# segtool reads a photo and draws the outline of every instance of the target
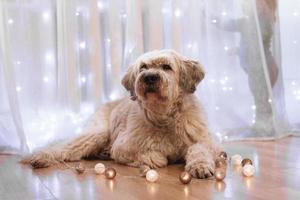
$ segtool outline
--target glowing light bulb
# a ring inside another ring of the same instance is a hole
[[[224,85],[226,81],[222,79],[219,81],[221,85]]]
[[[54,64],[54,56],[52,52],[50,51],[48,51],[45,55],[45,59],[47,64]]]
[[[293,40],[293,44],[297,44],[299,42],[297,40]]]
[[[108,38],[106,39],[107,43],[110,43],[112,41],[110,40],[112,39]]]
[[[271,103],[272,101],[272,99],[268,99],[268,102]]]
[[[222,135],[220,132],[216,132],[216,137],[217,135],[220,139]]]
[[[82,76],[81,78],[81,82],[84,83],[86,82],[86,77]]]
[[[75,15],[78,16],[81,14],[78,12],[76,12]]]
[[[214,175],[217,181],[221,181],[225,178],[226,174],[226,170],[225,170],[221,168],[217,168],[215,171]]]
[[[46,12],[43,12],[42,16],[44,21],[48,21],[50,18],[50,13],[48,11],[44,11]]]
[[[82,110],[84,114],[88,114],[88,115],[94,111],[94,110],[93,106],[89,105],[86,105],[82,107]]]
[[[251,107],[254,111],[256,109],[256,105],[252,105]]]
[[[174,12],[175,17],[179,18],[182,14],[182,11],[180,9],[176,9]]]
[[[293,14],[295,17],[299,16],[299,12],[295,11],[294,10]]]
[[[97,6],[99,10],[103,10],[104,8],[104,3],[100,1],[98,3],[97,1]]]
[[[96,174],[103,174],[105,171],[105,165],[102,163],[98,163],[94,166],[94,170]]]
[[[226,16],[227,14],[227,12],[223,11],[221,14],[221,15]]]
[[[118,96],[118,91],[116,91],[112,92],[109,96],[110,100],[116,100],[117,99],[119,95]]]
[[[8,19],[8,24],[13,24],[14,22],[14,20],[12,19]]]
[[[253,165],[247,164],[243,167],[243,174],[248,177],[251,176],[253,176],[255,172],[255,167]]]
[[[220,109],[217,105],[215,108],[215,110],[219,110]]]
[[[297,95],[297,91],[293,91],[293,95]]]
[[[17,86],[16,89],[17,92],[19,92],[23,89],[19,86]]]
[[[146,180],[150,182],[156,182],[158,180],[159,176],[156,170],[150,169],[152,170],[149,170],[146,174]]]
[[[80,42],[79,45],[79,46],[81,49],[85,49],[86,47],[86,42],[82,41],[84,42]]]
[[[212,23],[217,23],[217,21],[218,20],[214,19],[213,18]]]
[[[18,65],[20,65],[22,63],[19,61],[14,62]]]
[[[187,46],[189,49],[192,48],[192,44],[188,44]]]
[[[224,46],[224,50],[227,51],[229,50],[229,47],[228,46]]]
[[[46,75],[43,79],[44,82],[47,83],[49,82],[49,79]]]

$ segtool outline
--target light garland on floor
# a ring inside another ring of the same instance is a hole
[[[87,171],[93,171],[97,175],[102,175],[104,174],[107,179],[113,179],[117,176],[117,171],[112,167],[107,167],[102,163],[97,163],[93,169],[88,168],[87,170],[82,163],[77,163],[74,167],[70,165],[63,161],[60,161],[63,165],[79,174],[81,174]],[[221,151],[215,161],[215,170],[214,177],[217,182],[221,182],[226,178],[227,165],[228,157],[226,152]],[[243,168],[242,173],[245,177],[249,177],[253,176],[255,172],[255,168],[251,159],[247,158],[242,159],[242,155],[236,154],[230,158],[231,164],[235,166],[242,166]],[[140,176],[145,177],[148,182],[153,183],[158,181],[159,177],[159,173],[154,169],[150,169],[150,167],[143,164],[140,168]],[[192,180],[192,175],[188,172],[185,171],[179,174],[179,181],[183,184],[189,184]],[[122,176],[125,177],[136,178],[139,176]]]

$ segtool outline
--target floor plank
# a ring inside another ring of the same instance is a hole
[[[208,180],[203,180],[193,179],[189,185],[182,185],[178,180],[178,176],[183,169],[183,165],[173,165],[158,170],[160,177],[157,183],[149,183],[143,178],[139,176],[138,169],[119,165],[111,161],[84,161],[82,162],[88,170],[83,174],[77,174],[70,170],[53,167],[45,169],[32,170],[27,166],[23,166],[17,163],[19,156],[0,155],[0,199],[75,199],[182,199],[288,199],[300,199],[300,194],[299,190],[300,186],[300,158],[298,155],[300,148],[300,137],[289,137],[277,141],[257,142],[235,142],[225,143],[224,146],[229,155],[240,154],[253,160],[256,171],[255,176],[248,178],[241,175],[241,168],[228,167],[226,179],[222,182],[218,182],[212,179]],[[97,162],[102,162],[107,166],[114,167],[118,173],[114,180],[108,180],[102,175],[95,175],[92,169]],[[77,163],[69,163],[74,166]]]
[[[38,199],[45,200],[56,199],[47,188],[43,185],[38,176],[35,175],[30,168],[22,166],[18,163],[19,157],[17,156],[12,156],[4,155],[6,156],[1,155],[0,158],[0,199],[3,200],[25,199],[23,200],[32,199]]]

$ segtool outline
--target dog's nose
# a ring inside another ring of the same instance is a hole
[[[147,84],[153,84],[159,81],[160,78],[158,74],[147,74],[149,75],[145,75],[144,78],[144,82]]]

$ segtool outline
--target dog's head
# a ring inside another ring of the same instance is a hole
[[[139,57],[135,62],[128,70],[123,79],[122,83],[127,90],[131,92],[131,97],[134,101],[137,97],[141,101],[145,102],[166,103],[178,99],[179,95],[190,93],[193,93],[196,89],[196,87],[204,77],[204,72],[200,64],[196,61],[188,59],[180,55],[176,52],[172,50],[157,50],[155,51],[149,52]]]

